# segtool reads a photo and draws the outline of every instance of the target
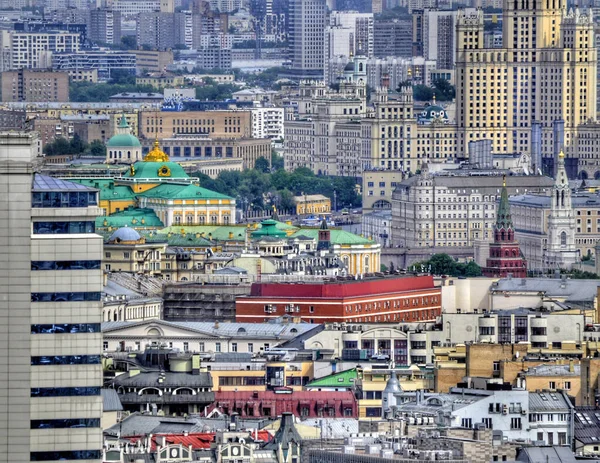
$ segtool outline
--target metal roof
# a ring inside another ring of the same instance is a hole
[[[169,322],[162,320],[148,320],[139,322],[106,322],[102,323],[102,332],[107,333],[135,326],[151,324],[160,324],[170,327],[192,331],[207,336],[216,337],[271,338],[284,340],[293,338],[306,332],[314,328],[316,324],[302,323],[222,323],[217,324],[213,322]]]
[[[570,367],[568,364],[562,365],[548,364],[544,364],[533,367],[531,367],[523,373],[526,376],[570,376],[579,377],[581,368],[580,369],[580,364],[573,364],[573,371],[570,371]]]
[[[104,387],[101,391],[103,402],[103,412],[112,411],[122,411],[123,407],[118,396],[117,392],[113,389],[104,389]]]
[[[529,392],[529,409],[531,413],[534,413],[542,411],[563,411],[568,412],[573,407],[570,401],[563,392]]]
[[[582,406],[578,407],[575,407],[574,420],[574,436],[576,440],[585,444],[589,444],[600,445],[600,409],[590,406]]]
[[[81,184],[52,177],[40,174],[35,174],[33,181],[33,185],[32,192],[53,191],[82,191],[94,192],[99,190]]]
[[[194,374],[179,372],[175,373],[169,372],[156,372],[141,372],[132,376],[131,373],[117,376],[112,381],[115,386],[140,387],[156,387],[160,388],[177,387],[212,387],[212,378],[210,373],[202,372],[198,374]],[[159,383],[159,376],[163,374],[163,380]]]
[[[540,463],[575,463],[576,461],[574,454],[569,447],[549,446],[545,447],[525,447],[521,449],[517,458],[517,462]]]
[[[540,278],[506,278],[498,281],[496,286],[492,286],[492,291],[515,291],[522,292],[526,291],[539,292],[544,292],[549,297],[557,297],[564,298],[568,301],[593,301],[597,294],[597,289],[600,284],[600,280],[572,279]]]

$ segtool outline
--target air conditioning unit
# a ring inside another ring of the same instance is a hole
[[[522,409],[521,412],[522,415],[527,415],[527,411],[526,409]]]
[[[508,407],[505,405],[503,405],[502,412],[503,415],[507,415],[508,413]]]

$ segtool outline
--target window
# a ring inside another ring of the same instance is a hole
[[[314,310],[314,306],[310,306],[309,308],[309,312],[312,313],[314,313],[315,309]]]
[[[199,352],[205,352],[205,343],[203,342],[199,342]]]
[[[571,389],[571,382],[569,381],[565,381],[564,384],[564,390],[568,390],[567,391]]]
[[[466,428],[472,428],[472,419],[470,418],[462,418],[461,423],[461,427]]]
[[[184,352],[188,352],[189,350],[189,342],[183,342],[183,348]]]
[[[215,345],[215,352],[221,352],[221,344],[220,342],[216,342]]]
[[[248,343],[247,346],[247,352],[249,353],[253,353],[253,343]]]
[[[63,387],[59,388],[31,388],[31,397],[55,397],[78,396],[97,396],[101,394],[101,387]]]
[[[87,207],[91,205],[97,205],[97,192],[32,192],[32,207],[39,208],[57,208],[80,207]]]
[[[31,261],[31,270],[37,271],[48,270],[95,270],[101,268],[101,261],[97,260],[93,260],[89,261]],[[107,253],[107,257],[110,257],[110,253]]]
[[[556,389],[556,382],[554,381],[549,381],[549,389]]]
[[[500,362],[498,361],[494,361],[493,364],[493,371],[495,372],[499,372],[500,370]]]
[[[489,418],[484,418],[483,417],[482,422],[487,429],[492,429],[492,418],[491,418],[487,417]]]
[[[511,429],[515,430],[519,430],[522,429],[521,417],[517,418],[511,418]]]
[[[71,356],[68,355],[64,356],[35,356],[31,357],[31,366],[52,365],[79,365],[100,364],[101,360],[99,355],[89,355]],[[104,350],[108,350],[108,342],[104,340],[103,344]]]
[[[31,429],[50,429],[73,428],[94,428],[100,426],[100,418],[92,418],[90,419],[65,419],[43,420],[31,420]]]
[[[238,347],[237,343],[232,343],[231,346],[231,352],[238,352]]]
[[[31,302],[59,302],[82,301],[101,301],[101,292],[74,292],[72,293],[31,293]]]
[[[367,407],[366,410],[366,417],[381,417],[382,415],[382,411],[381,407]]]
[[[30,461],[48,461],[71,460],[98,460],[102,457],[101,450],[75,450],[73,451],[59,451],[49,452],[45,451],[41,452],[30,452]]]
[[[95,222],[91,221],[74,221],[70,222],[33,222],[33,234],[78,234],[95,233]]]
[[[106,351],[107,351],[109,347],[108,342],[109,341],[103,341],[103,350]]]
[[[100,324],[87,324],[41,324],[31,325],[31,334],[45,334],[88,333],[100,333]]]
[[[488,327],[482,326],[479,328],[480,334],[480,335],[487,336],[493,336],[495,333],[495,327]]]
[[[567,439],[566,432],[558,432],[558,445],[562,446],[567,445]]]

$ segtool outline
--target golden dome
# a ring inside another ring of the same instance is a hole
[[[153,149],[145,156],[144,161],[149,162],[168,162],[169,158],[167,154],[163,151],[160,148],[158,139],[156,139],[154,143]]]
[[[559,154],[559,158],[564,158],[565,156],[564,152],[562,149]]]

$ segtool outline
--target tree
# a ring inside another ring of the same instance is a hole
[[[137,45],[136,38],[134,35],[126,35],[121,37],[121,47],[127,50],[131,50],[136,49]]]
[[[292,192],[286,188],[279,191],[279,206],[281,210],[288,211],[294,213],[296,205],[293,199],[294,196]]]
[[[63,137],[59,137],[55,139],[55,140],[44,145],[43,152],[48,156],[71,154],[71,149],[69,141]]]
[[[271,164],[272,168],[274,171],[283,170],[284,168],[284,158],[274,151],[272,151],[271,158]]]
[[[261,156],[256,160],[255,165],[255,169],[264,173],[266,173],[270,172],[270,168],[269,161],[265,158]]]
[[[90,143],[89,148],[89,153],[91,156],[106,157],[106,147],[104,143],[102,141],[98,140],[94,140]]]
[[[456,261],[452,257],[447,254],[434,254],[428,261],[428,266],[431,266],[431,273],[438,275],[454,275],[456,271]]]
[[[425,85],[417,85],[413,87],[413,96],[416,101],[430,101],[433,99],[434,91],[432,88]]]
[[[455,96],[455,87],[451,85],[449,81],[445,79],[440,78],[433,81],[434,87],[434,91],[437,99],[441,101],[452,101]]]
[[[464,271],[464,276],[469,277],[477,277],[482,275],[482,270],[480,266],[474,261],[471,261],[465,266]]]

